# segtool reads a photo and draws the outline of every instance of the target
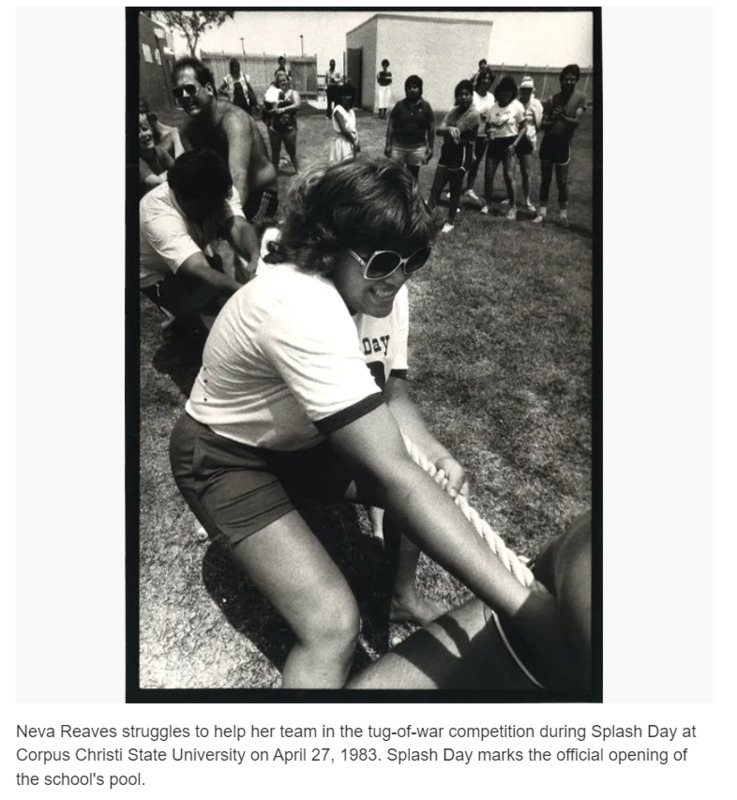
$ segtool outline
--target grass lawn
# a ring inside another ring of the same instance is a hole
[[[570,230],[553,223],[534,226],[521,210],[518,222],[478,214],[476,205],[464,207],[454,231],[437,239],[430,265],[411,280],[410,376],[413,395],[431,428],[465,466],[471,480],[471,503],[516,553],[529,555],[591,504],[592,174],[591,120],[585,118],[574,142],[570,184]],[[140,426],[140,687],[145,688],[266,688],[279,686],[279,671],[292,639],[286,625],[248,582],[238,575],[218,546],[196,538],[196,522],[175,487],[168,464],[168,438],[198,370],[201,350],[195,343],[160,330],[161,316],[149,301],[141,297]],[[372,621],[383,593],[381,544],[369,537],[365,511],[348,506],[327,508],[315,505],[304,509],[345,573],[360,603],[365,624],[355,663],[358,669],[412,629],[407,624],[384,631]],[[332,126],[322,113],[305,113],[300,120],[298,148],[305,166],[325,158],[332,140]],[[450,607],[468,595],[467,590],[424,556],[419,571],[420,590]],[[359,112],[358,124],[365,154],[382,155],[386,122]],[[421,169],[420,185],[427,198],[434,171],[434,162]],[[174,111],[160,116],[168,124],[180,124],[184,115]],[[290,164],[279,176],[282,192],[294,174]],[[494,203],[503,200],[503,180],[498,170]],[[554,220],[557,196],[553,186],[550,209]],[[533,176],[533,201],[537,196],[540,176]],[[483,184],[481,170],[476,187],[480,195]]]

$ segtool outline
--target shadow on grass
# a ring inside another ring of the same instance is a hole
[[[303,502],[297,509],[341,570],[358,603],[362,622],[361,638],[354,659],[352,674],[364,669],[376,658],[376,654],[386,652],[390,644],[390,629],[388,617],[390,597],[390,572],[382,542],[362,533],[357,509],[349,504],[327,505]],[[211,543],[204,556],[202,569],[204,586],[232,627],[248,639],[279,671],[283,671],[285,661],[295,639],[286,622],[230,560],[226,551],[218,543]]]
[[[175,330],[164,332],[162,342],[152,358],[152,365],[156,371],[169,376],[184,396],[188,398],[202,362],[202,353],[206,338],[206,331]]]

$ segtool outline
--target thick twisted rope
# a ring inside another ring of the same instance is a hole
[[[487,522],[481,518],[477,511],[472,507],[464,496],[457,494],[453,499],[455,503],[506,569],[524,586],[530,586],[534,580],[533,573],[505,544],[499,535],[493,531]],[[433,478],[437,475],[438,471],[434,464],[427,459],[408,437],[403,435],[404,443],[413,461]],[[440,484],[447,492],[448,482],[446,478]]]

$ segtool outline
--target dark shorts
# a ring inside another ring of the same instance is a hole
[[[349,468],[326,442],[308,450],[287,452],[247,446],[222,437],[184,413],[175,426],[170,439],[170,462],[175,481],[190,508],[210,537],[231,548],[247,537],[274,522],[294,509],[294,501],[300,499],[333,502],[343,500],[347,489],[353,479]]]
[[[542,160],[549,161],[559,165],[566,165],[570,160],[570,141],[559,137],[552,137],[545,135],[540,146],[539,157]]]
[[[445,167],[450,170],[461,170],[468,171],[473,161],[473,147],[471,143],[465,143],[444,142],[442,146],[438,164]]]
[[[243,207],[244,213],[248,221],[252,223],[257,223],[269,218],[275,217],[278,209],[278,193],[268,190],[258,190],[250,192],[247,200]]]
[[[534,151],[533,145],[527,137],[523,136],[519,142],[516,148],[516,152],[517,156],[521,156],[532,155]]]
[[[510,157],[507,153],[507,149],[515,142],[516,136],[512,136],[506,137],[492,139],[488,148],[486,158],[498,161],[503,161]]]

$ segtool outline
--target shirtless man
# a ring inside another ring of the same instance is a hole
[[[174,64],[172,75],[175,96],[189,118],[182,131],[182,138],[186,149],[200,150],[208,147],[219,153],[228,163],[234,186],[240,195],[247,220],[253,224],[275,215],[278,203],[278,191],[277,174],[271,162],[262,136],[255,121],[244,111],[226,100],[218,99],[213,74],[199,59],[187,57],[179,60]],[[254,253],[259,251],[254,230]]]

